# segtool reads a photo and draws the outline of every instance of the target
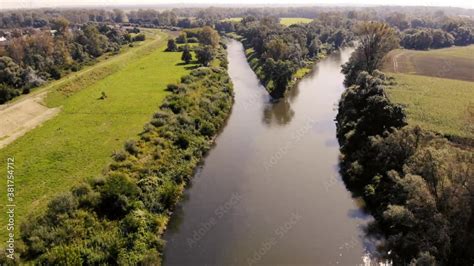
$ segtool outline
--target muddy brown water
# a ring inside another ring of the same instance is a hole
[[[228,122],[185,193],[184,199],[172,216],[165,238],[167,242],[164,254],[164,265],[363,265],[370,245],[362,229],[370,221],[370,217],[361,211],[358,201],[353,199],[345,187],[338,172],[338,146],[335,134],[336,105],[344,88],[340,67],[349,57],[353,49],[347,48],[319,62],[311,75],[306,78],[279,103],[271,103],[268,95],[247,63],[242,44],[232,40],[228,45],[229,73],[234,84],[235,102]]]

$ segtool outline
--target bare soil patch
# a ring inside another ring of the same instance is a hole
[[[49,108],[42,104],[47,92],[43,92],[23,99],[19,101],[4,105],[0,109],[0,149],[6,146],[22,135],[41,124],[45,121],[55,116],[60,110],[60,108]]]

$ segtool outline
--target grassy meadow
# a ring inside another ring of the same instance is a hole
[[[389,74],[395,77],[397,84],[387,91],[391,101],[405,105],[409,124],[417,124],[426,129],[435,131],[442,134],[456,136],[466,138],[474,138],[474,82],[463,81],[459,80],[437,78],[419,75],[401,74]]]
[[[7,157],[15,156],[16,232],[21,224],[30,213],[44,208],[49,199],[54,195],[68,190],[71,186],[86,178],[98,176],[110,160],[110,156],[115,150],[119,150],[127,139],[136,137],[166,95],[165,89],[167,84],[179,81],[180,77],[188,73],[188,67],[181,64],[179,52],[164,52],[168,35],[164,33],[155,33],[148,36],[155,36],[138,47],[125,49],[123,53],[103,62],[68,76],[39,90],[51,90],[45,101],[48,106],[61,106],[61,112],[55,117],[29,132],[6,147],[0,150],[0,160],[5,162]],[[4,214],[0,220],[1,227],[6,226],[6,217]],[[0,212],[5,213],[6,209],[2,204]],[[106,99],[99,99],[104,92]],[[2,234],[2,243],[6,235]],[[4,180],[1,185],[6,185]]]

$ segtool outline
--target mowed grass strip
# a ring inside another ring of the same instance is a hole
[[[396,103],[403,104],[406,108],[409,124],[413,125],[417,124],[426,129],[435,131],[445,135],[455,136],[465,138],[474,138],[474,82],[430,77],[417,75],[403,74],[389,74],[395,77],[397,84],[387,91],[391,100]]]
[[[422,51],[399,49],[391,51],[385,58],[383,66],[383,70],[389,72],[414,74],[428,76],[461,80],[470,81],[474,81],[474,45],[459,47],[453,47],[441,49],[435,49],[427,51]]]
[[[82,180],[100,175],[104,167],[110,160],[110,155],[121,148],[125,140],[135,137],[158,108],[166,94],[165,89],[167,84],[179,81],[180,77],[188,73],[187,66],[180,64],[181,52],[165,52],[167,36],[162,33],[157,49],[146,54],[137,53],[134,57],[127,56],[114,58],[114,64],[121,64],[117,71],[94,83],[71,94],[52,93],[46,100],[48,105],[63,106],[60,114],[28,133],[0,151],[0,159],[4,167],[8,157],[15,157],[15,171],[16,237],[18,237],[18,228],[29,214],[45,207],[49,198],[68,189]],[[0,225],[4,229],[7,222],[6,214],[1,216]],[[91,70],[88,74],[93,80],[95,75],[102,75]],[[1,204],[1,212],[6,213],[5,199]],[[0,239],[4,244],[7,234],[0,234]],[[103,91],[107,99],[100,100]],[[2,179],[2,186],[6,187],[6,180]]]

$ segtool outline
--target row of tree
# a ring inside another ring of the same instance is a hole
[[[341,97],[337,118],[337,136],[340,144],[342,156],[340,164],[341,173],[347,185],[354,193],[363,197],[375,220],[367,232],[385,237],[381,249],[385,252],[383,256],[393,261],[394,265],[468,265],[474,261],[474,234],[473,230],[474,212],[474,157],[469,148],[463,149],[455,146],[441,136],[407,124],[405,114],[401,106],[391,103],[385,92],[393,81],[377,70],[380,61],[390,48],[396,46],[396,31],[385,24],[371,22],[360,26],[358,33],[359,45],[343,69],[346,78],[345,82],[348,87]]]
[[[104,24],[89,23],[77,28],[69,27],[69,21],[64,18],[58,18],[53,23],[52,27],[55,31],[41,30],[24,31],[8,40],[7,44],[0,49],[0,104],[5,102],[22,93],[28,93],[31,88],[38,86],[50,79],[59,79],[64,71],[78,71],[84,64],[108,52],[117,53],[123,45],[136,41],[144,40],[144,34],[133,35],[122,29]]]
[[[453,45],[462,46],[469,45],[474,43],[474,31],[472,28],[464,26],[459,26],[454,28],[449,32],[442,29],[431,29],[423,28],[409,29],[401,33],[401,46],[408,49],[425,50],[432,48],[433,49],[440,48],[449,47]]]

